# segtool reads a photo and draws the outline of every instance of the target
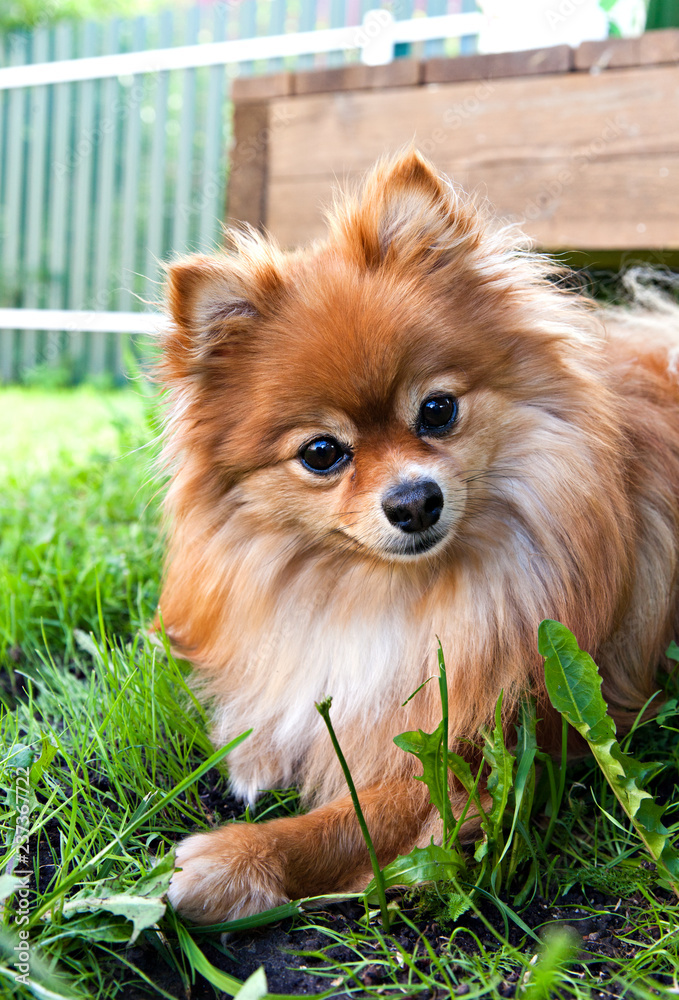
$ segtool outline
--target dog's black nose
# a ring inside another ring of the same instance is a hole
[[[383,497],[382,506],[389,521],[406,533],[420,532],[432,526],[438,521],[444,502],[441,490],[437,483],[431,480],[421,480],[396,486]]]

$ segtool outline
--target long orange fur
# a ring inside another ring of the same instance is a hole
[[[242,916],[290,898],[362,888],[370,877],[369,861],[341,773],[314,702],[332,694],[334,724],[357,786],[381,863],[441,835],[439,825],[411,758],[393,745],[393,735],[413,728],[432,731],[441,717],[436,685],[427,685],[403,708],[403,702],[435,670],[436,636],[440,636],[448,667],[451,734],[473,740],[491,717],[501,688],[508,735],[521,694],[530,689],[538,700],[541,746],[557,749],[561,730],[544,693],[536,627],[546,617],[563,621],[602,667],[605,697],[623,727],[654,691],[654,675],[677,624],[679,481],[679,323],[674,309],[599,310],[550,280],[554,265],[529,251],[513,229],[496,224],[413,151],[377,165],[358,196],[347,195],[333,208],[327,241],[290,254],[253,232],[235,233],[228,253],[179,261],[169,271],[168,296],[173,325],[165,337],[160,377],[171,392],[165,451],[171,474],[167,505],[170,540],[160,613],[175,650],[191,661],[213,712],[213,739],[220,745],[250,726],[254,732],[229,758],[234,791],[253,802],[260,790],[296,782],[311,812],[262,824],[232,824],[181,843],[169,900],[194,921],[209,922]],[[399,558],[386,551],[390,528],[380,502],[391,485],[415,474],[436,478],[444,494],[445,541],[417,558]],[[350,445],[354,457],[336,477],[314,476],[298,460],[300,446],[322,433]],[[424,438],[412,430],[418,405],[433,390],[459,398],[459,419],[444,437]]]

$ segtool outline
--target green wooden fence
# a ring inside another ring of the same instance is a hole
[[[259,63],[195,68],[106,79],[29,87],[0,92],[0,307],[67,309],[97,312],[145,309],[158,304],[163,261],[190,250],[208,250],[219,245],[224,208],[230,136],[229,80],[234,73],[271,72],[284,67],[282,59]],[[136,20],[69,24],[0,37],[0,65],[9,66],[166,47],[361,23],[362,13],[381,4],[362,0],[231,0],[165,12]],[[134,339],[113,333],[0,330],[0,380],[8,383],[45,368],[74,377],[108,376],[118,381],[123,378],[126,349]],[[398,19],[411,18],[417,9],[434,15],[474,9],[474,0],[396,0],[390,7]],[[300,56],[289,69],[341,63],[348,57],[340,52],[322,56]],[[425,42],[426,55],[444,52],[444,42]]]

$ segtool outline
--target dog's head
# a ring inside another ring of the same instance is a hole
[[[568,447],[588,385],[575,375],[569,352],[580,335],[572,329],[571,302],[548,283],[539,265],[527,258],[507,229],[487,227],[478,210],[414,152],[377,166],[358,198],[346,197],[331,213],[329,241],[290,255],[253,233],[235,235],[231,253],[186,259],[169,268],[169,302],[175,325],[164,347],[163,378],[178,391],[181,458],[191,482],[191,502],[209,508],[215,526],[237,508],[253,530],[293,532],[304,545],[356,551],[386,561],[429,559],[480,536],[493,541],[507,519],[497,510],[500,501],[512,504],[511,483],[519,464],[534,461],[534,475],[541,476],[535,449]]]

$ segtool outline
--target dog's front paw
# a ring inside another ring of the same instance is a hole
[[[194,835],[181,842],[176,851],[176,865],[179,870],[173,875],[168,892],[168,898],[173,907],[186,917],[197,923],[208,924],[248,916],[289,901],[283,890],[282,864],[267,834],[266,828],[248,824],[232,824],[210,833]]]

